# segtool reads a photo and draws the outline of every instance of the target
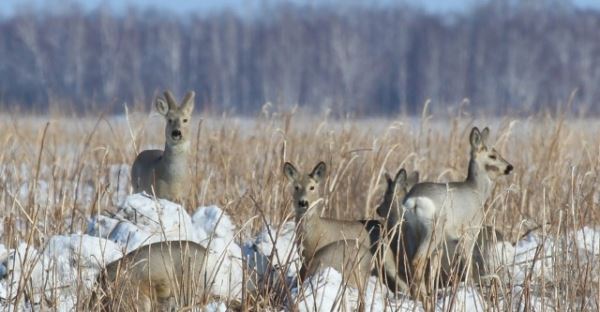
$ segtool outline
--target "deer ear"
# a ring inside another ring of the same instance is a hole
[[[162,98],[161,97],[157,97],[155,101],[155,106],[158,112],[159,113],[164,116],[166,116],[169,111],[169,106],[167,102]]]
[[[392,184],[394,182],[392,178],[389,174],[390,173],[388,173],[386,171],[384,175],[388,185]]]
[[[291,181],[296,181],[298,178],[298,172],[296,168],[290,163],[288,162],[286,162],[283,167],[283,170],[286,177]]]
[[[195,96],[195,92],[193,91],[189,91],[186,95],[180,107],[180,109],[183,113],[190,116],[194,108],[195,100],[194,102]]]
[[[165,98],[167,103],[170,110],[176,110],[178,107],[175,98],[172,93],[171,91],[167,90],[164,93]]]
[[[471,146],[473,149],[477,149],[481,147],[482,143],[482,137],[480,132],[478,128],[474,126],[470,134],[470,142]]]
[[[401,185],[402,185],[406,182],[407,178],[407,174],[405,169],[403,168],[401,169],[400,169],[396,175],[395,180],[394,180],[396,184]]]
[[[481,140],[483,145],[488,145],[488,140],[490,132],[489,128],[487,127],[485,127],[481,132]]]
[[[325,176],[326,172],[326,164],[322,161],[318,163],[313,170],[310,175],[313,179],[319,183],[322,181]]]

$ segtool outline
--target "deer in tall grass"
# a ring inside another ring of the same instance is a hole
[[[419,174],[416,170],[408,177],[406,170],[401,168],[393,178],[387,173],[385,174],[386,184],[386,188],[381,203],[377,206],[376,213],[386,220],[386,227],[391,249],[397,264],[397,271],[406,281],[410,281],[410,260],[415,251],[418,239],[415,232],[409,229],[410,224],[403,222],[404,216],[404,212],[401,202],[409,191],[419,180]]]
[[[402,280],[397,278],[396,268],[392,254],[385,247],[381,242],[382,238],[379,222],[374,220],[362,221],[346,221],[327,218],[321,216],[324,200],[320,192],[321,185],[325,178],[326,170],[326,163],[319,162],[309,174],[301,174],[291,163],[285,162],[283,169],[285,174],[293,186],[293,202],[297,227],[297,235],[299,239],[302,251],[303,265],[300,275],[302,279],[310,272],[314,273],[317,267],[329,266],[339,269],[340,265],[352,263],[351,259],[358,256],[361,260],[354,263],[359,266],[360,273],[354,276],[364,276],[364,272],[376,271],[388,286],[393,291],[408,290],[406,283]],[[357,277],[347,280],[353,286],[361,286]]]
[[[427,295],[427,284],[433,288],[438,270],[440,253],[436,251],[444,242],[456,241],[460,242],[456,252],[464,258],[471,254],[476,243],[485,215],[484,206],[493,189],[496,179],[511,172],[514,168],[493,148],[488,146],[489,129],[487,127],[481,131],[475,126],[471,131],[469,139],[471,149],[467,176],[464,181],[444,183],[423,182],[415,185],[406,196],[403,201],[405,220],[418,238],[418,245],[411,260],[411,266],[413,273],[411,292],[418,298],[425,299]],[[425,272],[429,265],[429,280],[425,276]]]
[[[206,264],[207,250],[202,246],[190,241],[163,241],[140,247],[108,265],[100,276],[99,281],[104,296],[100,298],[95,294],[90,304],[97,304],[96,300],[100,299],[103,309],[107,311],[170,311],[175,306],[186,307],[203,300],[208,283],[207,282]]]
[[[154,194],[158,197],[180,202],[189,194],[190,185],[188,157],[190,146],[190,122],[193,109],[195,92],[189,91],[179,106],[170,91],[164,91],[164,98],[158,96],[155,102],[156,109],[167,121],[165,129],[165,150],[144,150],[136,157],[131,170],[131,180],[135,193],[144,191],[149,194]]]
[[[419,173],[415,171],[409,176],[404,169],[400,169],[393,179],[389,174],[385,174],[387,184],[382,201],[378,206],[376,211],[378,215],[386,220],[391,248],[398,264],[398,272],[404,276],[406,280],[410,280],[410,260],[414,256],[419,240],[417,234],[404,219],[404,212],[402,201],[411,188],[418,182]],[[449,284],[454,277],[464,277],[467,261],[471,263],[470,272],[472,277],[476,282],[481,277],[493,273],[492,268],[489,267],[489,263],[494,262],[496,256],[493,248],[494,244],[505,240],[503,235],[492,226],[483,226],[478,235],[472,254],[471,262],[459,257],[457,250],[460,246],[459,240],[448,238],[442,251],[441,264],[442,285]]]
[[[309,262],[304,274],[306,276],[312,276],[325,267],[330,267],[341,273],[343,281],[349,285],[360,290],[365,290],[366,282],[377,264],[374,262],[373,249],[366,247],[360,239],[341,239],[319,248]],[[408,290],[407,285],[400,290]],[[396,278],[386,276],[386,278]]]

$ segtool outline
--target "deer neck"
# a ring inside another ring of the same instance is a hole
[[[188,163],[189,143],[187,140],[176,145],[165,144],[165,148],[161,162],[166,171],[167,172],[174,176],[182,176],[186,175],[189,168]]]
[[[469,163],[468,170],[468,174],[465,183],[475,189],[476,192],[479,193],[483,201],[487,200],[491,194],[493,188],[494,182],[488,175],[485,170],[481,168],[474,158],[472,157]]]
[[[296,220],[297,224],[300,231],[299,235],[304,251],[312,255],[316,250],[315,250],[319,242],[320,236],[320,229],[322,229],[325,222],[321,217],[322,207],[322,200],[317,202],[302,215],[296,214]]]
[[[321,216],[323,202],[322,198],[316,201],[302,214],[296,213],[296,223],[304,227],[307,226],[309,227],[316,226],[322,223]]]

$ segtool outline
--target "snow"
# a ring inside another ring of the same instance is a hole
[[[396,295],[393,294],[373,276],[368,281],[363,294],[360,294],[359,290],[351,287],[347,287],[343,281],[340,273],[331,268],[323,268],[310,278],[305,281],[300,287],[292,290],[293,304],[296,305],[299,311],[352,311],[357,310],[359,306],[359,302],[362,302],[367,311],[382,311],[386,310],[397,311],[423,311],[422,305],[400,294]]]
[[[118,246],[110,241],[101,238],[78,234],[64,236],[60,235],[52,236],[47,242],[43,251],[39,251],[22,243],[3,260],[3,264],[11,275],[0,282],[0,293],[3,298],[14,299],[19,284],[23,283],[23,279],[27,279],[32,290],[31,303],[35,307],[45,302],[54,302],[58,304],[57,311],[70,311],[74,305],[79,291],[90,292],[101,269],[105,264],[120,258],[122,254]],[[19,310],[25,309],[26,303],[20,301]]]
[[[285,270],[286,277],[295,277],[299,271],[301,266],[300,259],[300,254],[296,245],[295,230],[296,227],[294,222],[285,222],[281,227],[276,227],[269,225],[264,227],[253,242],[249,245],[251,252],[247,253],[247,257],[252,267],[256,268],[260,275],[266,274],[269,270],[274,271]]]
[[[226,312],[227,310],[227,306],[222,302],[211,302],[202,308],[202,311],[205,312]]]
[[[589,227],[584,227],[583,229],[576,231],[575,236],[575,241],[578,249],[584,250],[591,254],[596,256],[600,255],[600,231],[593,229]]]
[[[201,311],[227,311],[225,300],[241,301],[244,277],[246,275],[248,292],[259,292],[268,280],[270,289],[291,289],[284,310],[315,311],[328,311],[332,310],[353,311],[359,308],[359,301],[366,311],[423,311],[422,305],[403,294],[393,294],[375,277],[371,277],[362,292],[344,285],[341,274],[331,268],[324,268],[298,285],[296,277],[301,265],[295,234],[295,222],[285,222],[279,225],[267,224],[256,235],[241,243],[237,238],[242,229],[234,224],[226,213],[217,206],[198,207],[191,215],[180,205],[161,199],[157,200],[145,194],[136,194],[122,197],[113,216],[97,215],[90,219],[86,233],[48,236],[37,249],[22,242],[13,250],[0,244],[0,297],[8,300],[0,300],[0,310],[39,311],[50,309],[58,311],[73,311],[79,297],[89,295],[102,267],[140,246],[163,240],[190,240],[205,246],[209,252],[208,266],[215,282],[210,291],[220,299],[202,307]],[[559,237],[531,232],[513,246],[507,242],[499,242],[492,248],[496,253],[487,263],[506,285],[511,285],[509,301],[500,299],[500,305],[511,303],[511,307],[503,308],[523,310],[527,306],[537,310],[550,310],[548,299],[523,291],[524,281],[553,281],[556,255],[571,255],[577,252],[586,261],[596,261],[600,255],[600,230],[589,227],[584,227]],[[435,311],[486,311],[488,307],[478,287],[464,284],[453,290],[441,290],[437,295]],[[23,295],[15,308],[16,290],[25,283],[32,292],[25,300]]]
[[[436,306],[436,311],[447,311],[450,309],[453,311],[487,311],[484,298],[482,296],[475,288],[471,287],[465,287],[463,286],[453,293],[447,294],[437,301]]]
[[[234,241],[236,232],[236,228],[233,224],[228,216],[219,208],[213,205],[214,206],[203,207],[199,207],[193,215],[191,221],[195,230],[196,240],[201,244],[207,247],[210,245],[211,249],[222,253],[223,252],[227,251],[241,259],[241,248]]]
[[[109,167],[108,178],[108,184],[115,187],[112,198],[112,203],[116,205],[121,205],[128,195],[129,191],[130,168],[130,164],[114,164]],[[93,194],[93,189],[91,193]]]
[[[191,218],[182,206],[163,199],[155,199],[144,193],[128,196],[113,217],[97,216],[89,227],[91,233],[111,240],[126,248],[128,252],[157,241],[182,240],[194,241],[207,248],[210,253],[207,265],[211,268],[210,272],[214,274],[208,278],[214,279],[212,293],[219,296],[241,299],[243,268],[241,247],[233,241],[237,230],[227,215],[223,213],[221,209],[215,206],[199,207]]]
[[[248,286],[251,291],[258,291],[262,288],[273,289],[285,289],[279,284],[284,283],[290,285],[294,282],[301,266],[299,251],[295,243],[295,222],[286,222],[277,227],[270,225],[264,226],[255,239],[245,243],[242,249],[247,266],[251,274]]]

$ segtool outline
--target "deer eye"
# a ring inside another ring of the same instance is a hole
[[[496,160],[498,158],[494,155],[490,155],[489,158],[493,160]]]
[[[310,189],[311,191],[314,190],[315,187],[314,186],[310,186]]]
[[[186,123],[188,122],[188,119],[183,119],[183,122]]]
[[[172,119],[168,119],[168,123],[172,123],[174,121]]]
[[[300,189],[300,187],[296,185],[295,187],[294,185],[294,189],[297,191],[301,190]]]

